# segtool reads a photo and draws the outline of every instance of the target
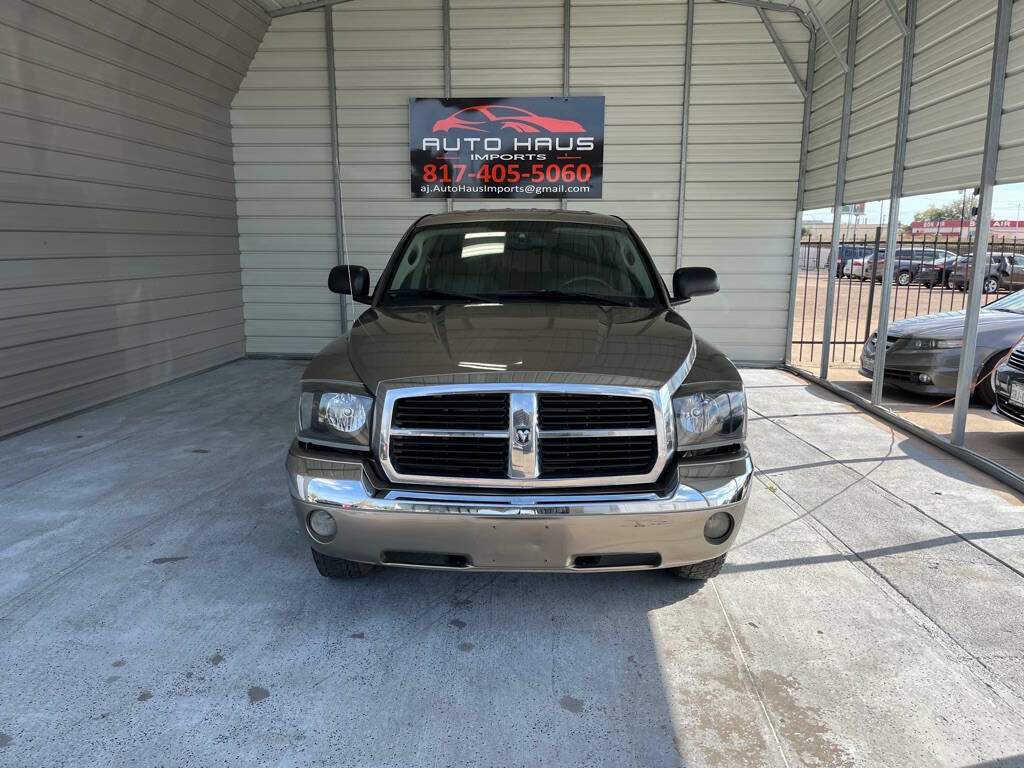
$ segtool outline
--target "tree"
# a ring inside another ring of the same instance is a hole
[[[965,205],[962,197],[943,205],[935,206],[930,206],[916,213],[914,217],[916,221],[937,221],[963,218],[969,220],[972,215],[972,209],[978,205],[978,197],[972,195]]]

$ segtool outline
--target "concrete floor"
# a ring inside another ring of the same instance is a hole
[[[0,766],[220,765],[517,766],[1024,766],[1024,509],[1019,501],[968,468],[791,376],[772,371],[746,371],[751,407],[750,442],[759,470],[747,523],[721,577],[701,588],[656,572],[610,575],[502,575],[386,570],[355,583],[330,582],[316,575],[287,498],[281,462],[291,433],[299,363],[247,360],[0,441]]]

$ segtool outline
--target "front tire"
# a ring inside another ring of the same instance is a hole
[[[683,566],[673,569],[673,572],[676,577],[687,580],[708,580],[718,575],[722,569],[726,559],[726,555],[724,554],[716,558],[709,560],[689,565]]]
[[[353,579],[362,578],[370,574],[374,569],[373,565],[344,559],[331,557],[311,548],[312,557],[320,575],[327,578],[340,579]]]
[[[994,277],[989,277],[984,280],[982,288],[984,294],[989,294],[996,293],[998,290],[998,281]]]
[[[907,286],[911,283],[912,275],[910,271],[904,270],[898,274],[896,281],[900,286]]]

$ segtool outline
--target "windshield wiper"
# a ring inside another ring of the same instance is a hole
[[[547,300],[584,301],[619,306],[630,307],[635,306],[633,302],[596,294],[576,292],[570,292],[552,289],[540,289],[536,290],[515,290],[503,291],[496,294],[497,298],[536,297]]]
[[[428,288],[420,289],[402,288],[388,291],[386,296],[390,298],[413,298],[436,299],[449,299],[459,301],[490,303],[495,299],[473,294]]]

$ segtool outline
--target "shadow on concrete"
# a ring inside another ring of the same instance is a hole
[[[864,550],[846,554],[838,553],[833,554],[736,565],[725,564],[722,573],[734,573],[847,561],[868,560],[901,553],[923,550],[952,544],[998,538],[1010,538],[1024,536],[1024,528],[1002,530],[973,532],[931,538],[923,541]]]

